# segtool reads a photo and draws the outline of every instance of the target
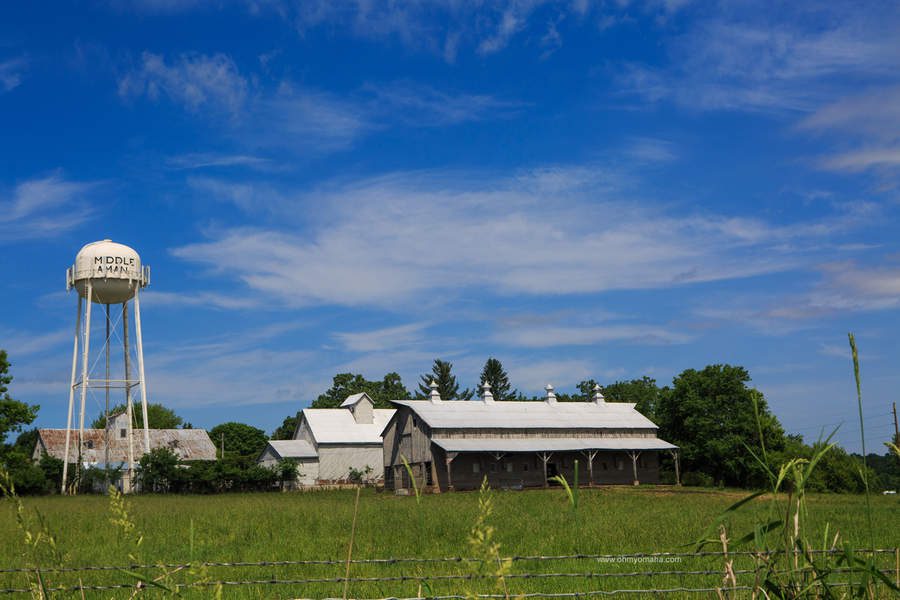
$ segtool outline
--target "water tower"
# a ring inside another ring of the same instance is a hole
[[[125,491],[131,490],[134,471],[133,409],[132,392],[139,388],[143,419],[143,452],[150,452],[150,444],[148,424],[147,391],[144,369],[140,305],[140,290],[149,284],[150,267],[142,265],[138,253],[130,247],[106,239],[85,245],[76,256],[75,263],[66,273],[67,290],[77,289],[78,300],[69,395],[64,461],[61,493],[66,493],[70,451],[74,450],[80,466],[87,445],[94,442],[85,439],[84,431],[86,403],[89,390],[102,391],[108,417],[111,390],[124,390],[127,424],[128,471],[123,481]],[[91,357],[91,320],[93,303],[105,307],[105,337],[99,353]],[[122,346],[123,368],[121,376],[113,378],[109,368],[114,335]],[[137,362],[137,376],[132,378],[129,316],[129,302],[132,298]],[[80,399],[77,446],[71,447],[73,411],[76,391]],[[107,422],[104,446],[106,450],[105,465],[109,464],[110,428]],[[99,373],[101,358],[105,358],[105,369]],[[114,306],[117,314],[110,314]]]

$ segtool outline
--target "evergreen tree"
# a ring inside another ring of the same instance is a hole
[[[427,398],[431,392],[430,385],[433,379],[438,385],[438,391],[442,399],[447,400],[457,399],[462,400],[470,400],[473,394],[473,390],[465,389],[460,392],[458,383],[456,378],[452,373],[452,363],[435,358],[431,374],[425,374],[420,376],[420,381],[418,388],[417,398]]]
[[[512,389],[507,375],[501,363],[498,359],[491,357],[486,362],[480,376],[479,391],[485,382],[490,383],[492,395],[496,401],[508,401],[517,400],[519,396],[518,390]]]

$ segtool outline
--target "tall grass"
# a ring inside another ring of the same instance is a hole
[[[860,472],[865,491],[865,517],[869,552],[860,554],[855,545],[846,540],[827,523],[820,542],[813,541],[809,525],[809,508],[807,485],[818,464],[835,445],[831,440],[837,430],[815,446],[817,450],[810,459],[795,457],[776,467],[771,464],[765,446],[757,400],[753,399],[760,440],[760,454],[746,446],[768,477],[769,489],[750,494],[729,507],[713,520],[696,545],[698,550],[709,544],[720,544],[726,553],[730,546],[751,548],[757,558],[752,588],[754,597],[799,598],[834,598],[839,585],[848,591],[840,597],[875,599],[885,590],[900,592],[900,587],[878,568],[875,558],[875,538],[872,506],[865,462]],[[728,539],[726,523],[737,511],[747,508],[766,493],[774,500],[769,503],[765,518],[756,520],[751,529],[736,539]],[[865,457],[865,444],[860,374],[857,347],[852,332],[849,337],[857,397],[863,453]],[[721,597],[731,588],[738,587],[731,561],[726,557]]]

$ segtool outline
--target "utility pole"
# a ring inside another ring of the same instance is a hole
[[[892,407],[894,423],[895,433],[894,441],[895,445],[900,445],[900,428],[898,428],[898,424],[897,407],[896,402],[892,402]]]
[[[224,456],[225,448],[224,441],[225,437],[224,433],[225,432],[221,433],[221,459],[224,460]]]

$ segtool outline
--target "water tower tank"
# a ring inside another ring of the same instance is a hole
[[[140,257],[136,251],[128,246],[106,239],[85,245],[77,254],[74,266],[67,270],[67,289],[76,288],[80,296],[87,299],[87,281],[91,282],[92,292],[90,300],[102,304],[114,304],[126,302],[134,296],[135,282],[142,288],[149,284],[149,267],[142,266]]]

